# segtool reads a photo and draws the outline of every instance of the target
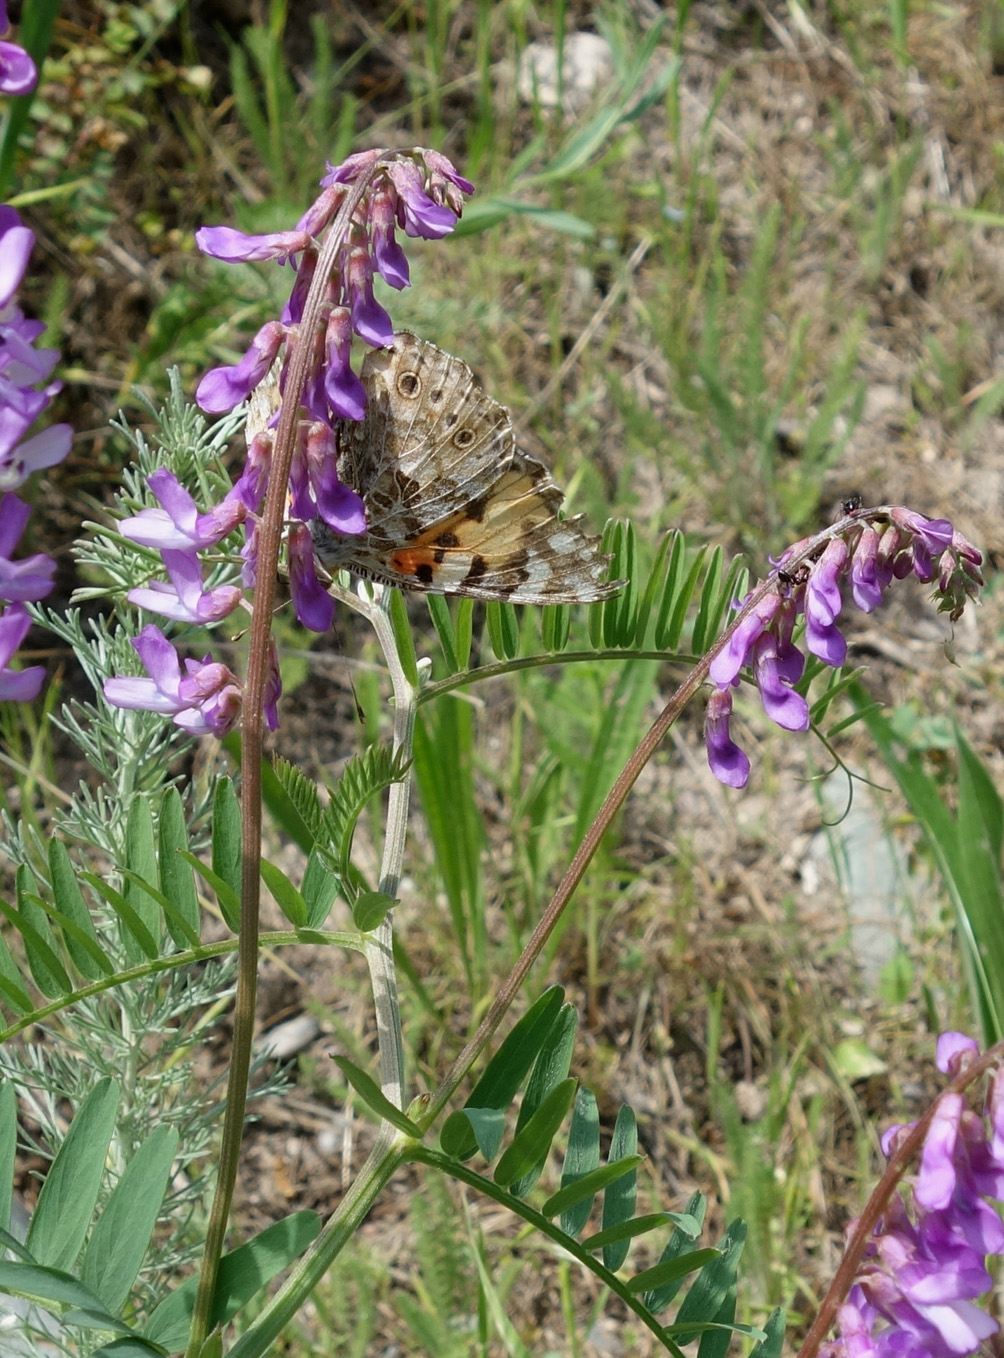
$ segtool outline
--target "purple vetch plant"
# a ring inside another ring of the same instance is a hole
[[[25,435],[62,386],[50,378],[59,356],[56,349],[35,349],[34,344],[45,328],[42,322],[27,319],[15,300],[34,245],[34,235],[11,206],[0,205],[0,603],[6,606],[0,616],[0,699],[21,701],[36,697],[46,676],[43,665],[15,671],[9,664],[32,624],[24,604],[46,598],[54,587],[55,562],[43,552],[16,561],[13,555],[31,514],[29,505],[16,494],[33,473],[53,466],[68,456],[73,432],[67,424],[55,424],[30,437]],[[0,76],[4,59],[2,48],[10,44],[0,44]],[[5,27],[5,15],[0,8],[0,21]]]
[[[893,1358],[914,1354],[934,1358],[958,1358],[975,1352],[1000,1326],[976,1300],[990,1291],[995,1280],[987,1268],[987,1257],[1004,1253],[1004,1228],[996,1205],[1004,1201],[1004,1068],[993,1069],[983,1110],[973,1111],[959,1088],[988,1065],[972,1038],[950,1031],[937,1040],[937,1069],[954,1081],[954,1087],[942,1093],[923,1123],[891,1127],[882,1138],[882,1150],[892,1163],[872,1198],[882,1204],[873,1222],[863,1218],[848,1225],[848,1253],[856,1270],[848,1294],[837,1312],[838,1337],[819,1348],[823,1358]],[[902,1198],[895,1191],[897,1158],[917,1160],[917,1173],[900,1180],[908,1190]],[[812,1330],[828,1328],[825,1305],[820,1314],[825,1319]],[[803,1351],[813,1352],[812,1332]]]
[[[939,606],[954,622],[983,585],[981,553],[946,519],[930,519],[902,506],[885,506],[875,509],[852,511],[824,533],[795,543],[777,560],[767,582],[734,605],[743,612],[710,662],[708,674],[715,688],[707,706],[705,733],[709,764],[716,777],[727,786],[742,788],[750,773],[749,759],[731,738],[732,692],[744,667],[750,666],[766,714],[783,729],[801,732],[809,727],[809,705],[796,688],[805,668],[805,651],[836,668],[846,659],[847,643],[837,623],[848,586],[853,603],[866,614],[878,607],[892,581],[912,574],[925,583],[933,581]],[[796,642],[796,622],[803,617],[804,629]]]
[[[436,240],[452,231],[472,186],[435,150],[404,151],[368,151],[350,157],[323,177],[319,196],[292,230],[252,236],[228,227],[204,227],[195,234],[200,250],[226,263],[274,261],[293,270],[291,293],[280,317],[264,323],[238,364],[211,369],[198,385],[197,401],[209,413],[229,412],[274,374],[280,396],[286,396],[298,359],[307,372],[298,398],[289,471],[285,531],[292,603],[301,623],[313,631],[329,630],[335,605],[317,577],[308,523],[319,518],[338,534],[359,534],[366,528],[362,498],[338,479],[338,432],[342,421],[363,419],[366,393],[349,360],[353,335],[378,348],[393,343],[393,322],[373,293],[375,275],[397,290],[409,285],[408,263],[395,232]],[[219,622],[238,606],[250,607],[236,586],[203,589],[199,552],[218,547],[235,528],[244,524],[242,585],[249,591],[257,582],[261,516],[272,476],[279,411],[269,408],[250,434],[246,464],[222,502],[203,511],[167,468],[153,473],[147,484],[162,507],[144,510],[119,524],[121,533],[135,543],[160,550],[168,579],[129,592],[133,604],[168,618],[204,625]],[[172,712],[174,721],[192,731],[197,675],[166,656],[164,635],[150,625],[134,644],[150,678],[117,676],[105,685],[105,696],[116,705]],[[229,678],[195,704],[208,728],[222,736],[236,723],[241,711],[241,687],[229,670]],[[274,728],[280,684],[273,654],[266,689],[266,719]],[[307,331],[308,298],[322,303]]]

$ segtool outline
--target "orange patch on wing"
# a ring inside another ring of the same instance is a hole
[[[394,552],[390,559],[390,563],[394,570],[401,574],[421,578],[430,571],[434,571],[437,563],[434,549],[419,547],[406,547]]]

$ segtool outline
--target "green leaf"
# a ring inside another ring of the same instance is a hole
[[[197,947],[201,940],[197,932],[193,932],[186,918],[165,893],[130,870],[123,869],[123,878],[156,903],[163,913],[173,937],[176,935],[185,941],[185,947]],[[130,912],[129,919],[134,921],[142,932],[139,936],[148,940],[156,948],[156,941],[134,913]],[[180,867],[189,872],[188,859],[179,859]]]
[[[45,1178],[27,1234],[25,1245],[39,1264],[57,1269],[71,1268],[80,1252],[98,1197],[108,1148],[114,1128],[120,1093],[118,1084],[107,1077],[97,1083],[77,1112]]]
[[[551,1034],[564,996],[563,988],[556,986],[546,990],[514,1026],[490,1061],[466,1103],[466,1108],[506,1110],[510,1105],[526,1074]],[[440,1141],[446,1153],[460,1159],[470,1158],[478,1147],[472,1134],[465,1143],[448,1147]]]
[[[110,1314],[84,1285],[65,1271],[48,1266],[17,1261],[0,1260],[0,1292],[23,1298],[58,1316],[65,1322],[88,1328],[94,1328],[129,1334],[129,1328],[118,1318]]]
[[[263,798],[276,825],[285,832],[306,855],[313,849],[322,814],[322,808],[316,785],[299,768],[280,756],[273,756],[271,763],[265,763],[262,770]]]
[[[89,1354],[89,1358],[161,1358],[165,1351],[161,1346],[152,1344],[135,1335],[131,1335],[114,1340]]]
[[[226,777],[219,779],[214,796],[212,826],[212,872],[229,887],[239,906],[242,883],[241,878],[242,848],[240,807],[231,778]],[[221,896],[220,905],[226,915],[226,907]],[[236,928],[236,924],[227,919],[230,928]]]
[[[624,1242],[624,1257],[632,1239],[671,1223],[673,1214],[666,1212],[659,1212],[625,1220],[612,1227],[602,1229],[583,1239],[581,1243],[583,1249],[593,1251],[604,1248],[604,1267],[610,1267],[606,1262],[607,1249],[612,1245]]]
[[[628,1174],[644,1161],[644,1155],[637,1154],[609,1164],[600,1166],[567,1183],[545,1203],[541,1210],[544,1215],[549,1217],[571,1211],[587,1199],[591,1200],[596,1193],[605,1189],[623,1175]]]
[[[301,891],[307,908],[307,925],[311,928],[319,928],[323,925],[340,890],[341,884],[337,876],[330,871],[319,849],[315,846],[311,851],[304,874]]]
[[[459,951],[470,987],[475,985],[474,975],[483,968],[487,947],[483,893],[484,875],[481,859],[485,836],[474,790],[474,739],[472,710],[469,704],[450,699],[433,709],[420,712],[414,731],[414,765],[416,782],[447,901]]]
[[[21,984],[21,975],[2,933],[0,933],[0,993],[11,1010],[17,1014],[25,1014],[31,1012],[34,1006],[32,1000]],[[0,911],[6,915],[7,911],[0,902]]]
[[[456,1158],[467,1158],[477,1150],[485,1160],[490,1162],[498,1152],[504,1135],[505,1119],[504,1111],[499,1109],[474,1107],[468,1105],[449,1116],[443,1126],[440,1141],[443,1152]],[[474,1149],[470,1149],[473,1137]]]
[[[628,1290],[635,1294],[651,1288],[664,1288],[675,1283],[674,1294],[681,1281],[689,1274],[703,1268],[712,1261],[720,1258],[720,1251],[712,1247],[706,1247],[698,1250],[679,1255],[672,1259],[664,1260],[638,1274],[627,1283]]]
[[[492,651],[499,660],[512,660],[519,651],[519,626],[514,606],[507,602],[492,600],[487,603],[485,609],[485,621]]]
[[[141,1144],[124,1170],[92,1232],[84,1254],[80,1276],[82,1282],[113,1312],[120,1311],[137,1276],[154,1231],[179,1143],[178,1132],[172,1127],[162,1124]]]
[[[186,853],[181,856],[190,864],[196,873],[209,885],[216,895],[224,921],[233,932],[237,933],[239,929],[240,903],[239,896],[226,881],[191,853]]]
[[[749,1358],[780,1358],[784,1346],[785,1330],[785,1317],[783,1309],[778,1306],[770,1315],[764,1327],[765,1335],[764,1339],[756,1343],[750,1352]]]
[[[389,912],[399,902],[387,893],[376,891],[362,891],[352,904],[352,917],[357,928],[362,932],[368,932],[379,927]]]
[[[541,611],[541,631],[543,648],[546,652],[557,654],[565,649],[569,641],[571,615],[569,607],[563,604],[545,605]]]
[[[681,1303],[673,1325],[684,1325],[690,1322],[718,1320],[720,1311],[735,1286],[737,1267],[746,1240],[747,1230],[744,1220],[736,1219],[728,1227],[718,1246],[719,1255],[704,1266]]]
[[[397,649],[398,657],[408,683],[414,688],[419,688],[419,677],[413,637],[407,613],[407,608],[402,591],[395,589],[390,592],[388,611]]]
[[[93,981],[112,971],[112,963],[105,958],[103,963],[97,960],[92,949],[97,949],[98,957],[104,958],[88,908],[79,887],[67,849],[60,839],[53,837],[49,842],[48,860],[53,897],[56,908],[68,921],[72,921],[79,933],[65,927],[63,933],[67,951],[79,973],[86,979]],[[84,938],[90,941],[91,948],[84,942]]]
[[[551,1090],[499,1160],[493,1175],[494,1181],[502,1187],[507,1187],[530,1171],[548,1152],[554,1136],[572,1104],[579,1083],[573,1077],[563,1081]]]
[[[165,910],[166,925],[174,942],[181,949],[197,946],[200,940],[200,910],[191,867],[180,855],[188,850],[188,838],[183,803],[176,787],[166,789],[162,802],[158,824],[158,837],[160,884],[161,890],[171,903],[173,910]]]
[[[306,927],[309,912],[301,894],[284,873],[267,859],[261,858],[260,869],[262,879],[286,918],[297,928]]]
[[[637,1185],[637,1175],[632,1173],[621,1177],[608,1187],[604,1195],[601,1234],[605,1234],[630,1220],[635,1210]],[[637,1153],[637,1122],[633,1109],[625,1103],[619,1110],[608,1154],[608,1162],[614,1162]],[[604,1248],[603,1263],[611,1272],[616,1272],[623,1264],[629,1248],[629,1237],[625,1236]]]
[[[561,1229],[567,1234],[577,1238],[585,1226],[591,1212],[595,1191],[588,1188],[580,1191],[583,1182],[588,1181],[599,1165],[599,1119],[595,1094],[584,1088],[577,1093],[561,1177],[561,1189],[545,1204],[543,1211],[546,1216],[561,1213]]]
[[[132,937],[141,955],[150,960],[160,955],[156,939],[148,930],[143,920],[133,909],[122,893],[116,890],[95,874],[82,870],[79,875],[81,879],[89,884],[117,915],[126,932]]]
[[[378,1083],[362,1069],[344,1057],[336,1056],[333,1059],[348,1083],[359,1097],[365,1107],[369,1108],[377,1117],[390,1123],[410,1137],[421,1139],[421,1129],[414,1123],[384,1095]]]
[[[698,1191],[689,1200],[683,1218],[678,1221],[675,1229],[661,1255],[656,1269],[693,1252],[691,1247],[700,1234],[706,1210],[706,1201]],[[643,1304],[655,1316],[667,1307],[677,1294],[684,1274],[656,1282],[654,1288],[643,1297]]]
[[[130,802],[126,832],[126,867],[141,881],[155,887],[159,880],[152,812],[149,801],[145,795],[135,795]],[[160,912],[150,895],[139,887],[136,881],[126,877],[121,897],[154,943],[152,953],[140,943],[140,932],[128,926],[122,935],[124,949],[130,960],[135,963],[159,953],[158,941],[161,928]]]
[[[37,883],[29,868],[21,863],[15,874],[17,901],[16,912],[0,901],[0,910],[21,933],[31,974],[40,991],[49,999],[68,993],[74,987],[57,952],[57,945],[46,915],[37,894]]]
[[[539,1107],[545,1096],[568,1076],[573,1051],[578,1019],[577,1011],[573,1005],[565,1004],[561,1008],[547,1042],[536,1058],[517,1117],[516,1128],[517,1136]],[[509,1190],[514,1196],[523,1197],[537,1181],[546,1162],[546,1153],[522,1178],[509,1185]]]
[[[460,666],[457,655],[455,631],[449,605],[443,596],[430,594],[425,596],[430,616],[439,638],[448,675],[458,673]]]
[[[649,623],[662,578],[668,554],[674,535],[670,533],[663,533],[635,614],[635,622],[633,634],[626,643],[640,649],[647,649]]]
[[[456,630],[456,649],[458,666],[458,670],[466,670],[469,666],[473,635],[473,618],[474,600],[470,598],[461,598],[458,604],[455,626]]]
[[[17,1147],[17,1104],[14,1086],[12,1080],[4,1079],[0,1084],[0,1228],[6,1231],[10,1228],[14,1175]]]
[[[674,593],[668,587],[673,583],[672,576],[667,583],[667,594],[662,603],[656,634],[656,648],[674,651],[678,648],[686,618],[701,572],[708,545],[703,543],[696,553],[690,566]],[[681,556],[681,569],[685,559]]]
[[[320,1219],[315,1212],[300,1211],[282,1220],[222,1258],[210,1321],[212,1327],[224,1325],[254,1296],[306,1249],[320,1230]],[[199,1278],[191,1277],[157,1306],[146,1327],[145,1338],[173,1352],[184,1348],[189,1334]]]
[[[318,835],[318,847],[329,861],[342,885],[350,880],[352,839],[358,818],[369,801],[386,787],[405,778],[410,762],[404,754],[395,754],[389,745],[372,744],[362,755],[355,756],[348,761],[337,784],[328,788],[329,802],[324,811]]]
[[[479,233],[502,224],[514,215],[531,217],[548,232],[568,235],[580,239],[587,240],[595,237],[596,227],[582,218],[558,209],[549,209],[536,204],[505,196],[495,196],[465,205],[463,216],[455,228],[454,235],[461,236]]]
[[[693,647],[696,654],[702,655],[714,638],[711,633],[710,622],[716,611],[723,569],[724,553],[722,546],[718,545],[712,550],[706,571],[693,632]]]

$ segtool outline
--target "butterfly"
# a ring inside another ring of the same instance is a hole
[[[583,531],[580,517],[559,519],[563,496],[542,463],[518,448],[508,411],[484,391],[465,362],[407,332],[398,332],[391,347],[367,353],[361,375],[368,400],[365,419],[339,423],[339,478],[363,498],[367,527],[361,535],[339,535],[318,519],[310,525],[316,557],[329,573],[344,570],[405,589],[531,604],[592,602],[613,596],[624,582],[606,580],[610,558],[599,550],[600,539]]]

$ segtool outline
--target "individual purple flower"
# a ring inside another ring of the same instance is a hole
[[[724,687],[732,683],[748,660],[753,645],[757,639],[777,618],[781,609],[781,597],[775,594],[766,596],[747,617],[737,624],[729,636],[727,644],[714,658],[709,669],[709,678],[720,687]]]
[[[8,403],[0,408],[0,493],[18,489],[35,472],[56,465],[68,455],[72,441],[72,429],[64,424],[52,425],[30,438],[22,440],[23,434],[36,417],[34,413],[27,418]],[[31,393],[42,398],[42,408],[48,403],[41,393]]]
[[[349,251],[347,263],[347,280],[350,312],[353,330],[373,347],[386,347],[392,344],[394,335],[393,324],[387,311],[376,301],[373,290],[373,263],[367,246],[357,246]]]
[[[785,682],[782,676],[778,652],[778,639],[772,632],[764,632],[753,645],[753,666],[754,674],[765,712],[778,725],[787,730],[798,731],[807,729],[809,725],[809,711],[807,701]]]
[[[15,602],[0,615],[0,700],[21,702],[33,700],[39,693],[45,678],[45,666],[33,666],[20,670],[10,669],[10,661],[30,630],[32,620],[23,605]]]
[[[750,772],[749,760],[743,751],[732,741],[730,733],[730,720],[733,708],[731,689],[715,689],[708,701],[705,718],[705,737],[710,767],[717,778],[728,787],[741,788],[745,786]]]
[[[854,551],[851,566],[851,580],[852,596],[857,607],[867,614],[871,612],[882,603],[883,589],[878,572],[878,551],[881,537],[871,524],[866,524]]]
[[[236,723],[240,713],[241,689],[236,676],[225,666],[208,658],[200,662],[186,658],[184,676],[174,647],[157,627],[150,623],[131,641],[150,677],[116,676],[106,680],[103,687],[104,695],[111,705],[128,709],[153,711],[171,715],[174,723],[194,735],[225,735]]]
[[[840,579],[848,558],[847,543],[838,537],[830,540],[818,562],[814,565],[807,583],[804,609],[806,620],[806,645],[810,652],[834,667],[841,665],[846,655],[846,641],[836,625],[835,620],[842,607]]]
[[[374,254],[377,270],[388,285],[399,290],[410,285],[410,270],[406,255],[395,237],[396,214],[394,196],[386,190],[377,189],[374,193],[371,220]]]
[[[357,493],[340,482],[337,473],[337,448],[334,433],[327,424],[319,421],[309,427],[305,448],[305,458],[309,482],[318,517],[336,532],[347,535],[359,534],[365,531],[366,521],[363,501]]]
[[[47,596],[54,587],[53,575],[56,567],[55,561],[46,554],[40,553],[16,562],[11,557],[30,516],[30,507],[13,494],[5,494],[0,500],[0,600],[7,602],[37,601]]]
[[[201,566],[195,552],[166,549],[161,554],[171,582],[152,581],[150,586],[132,589],[127,596],[129,601],[138,607],[173,620],[205,625],[220,621],[240,605],[243,599],[243,592],[239,587],[223,585],[207,591],[203,590]]]
[[[324,391],[331,408],[338,417],[361,421],[365,413],[366,397],[362,381],[351,367],[352,323],[351,313],[347,307],[335,307],[329,316],[326,334],[326,361],[324,373]]]
[[[288,556],[290,591],[297,618],[308,629],[321,633],[330,630],[334,614],[334,602],[317,576],[313,545],[310,531],[306,524],[293,524],[288,535]]]
[[[121,534],[140,545],[161,549],[197,550],[216,545],[242,522],[247,511],[240,500],[226,500],[206,513],[200,514],[193,498],[181,485],[174,474],[164,467],[149,475],[147,484],[163,507],[146,509],[119,523]]]
[[[6,307],[21,284],[34,244],[34,233],[22,224],[20,217],[14,208],[0,204],[0,307]]]
[[[419,168],[414,162],[400,161],[389,166],[388,177],[396,190],[398,197],[397,216],[402,227],[408,236],[436,239],[453,231],[458,215],[448,207],[439,204],[429,197]]]
[[[248,234],[226,226],[199,228],[195,234],[196,245],[204,253],[225,262],[259,262],[267,260],[285,260],[307,248],[311,242],[310,232],[298,230],[257,235]]]
[[[266,492],[270,473],[274,436],[271,429],[255,433],[248,445],[248,454],[241,475],[224,498],[224,502],[237,501],[243,504],[248,512],[253,514],[259,511]]]
[[[203,377],[196,391],[196,399],[201,407],[209,413],[223,413],[232,409],[249,396],[270,370],[278,352],[284,336],[284,329],[280,322],[270,321],[261,327],[241,361],[235,366],[223,366],[213,369]]]

